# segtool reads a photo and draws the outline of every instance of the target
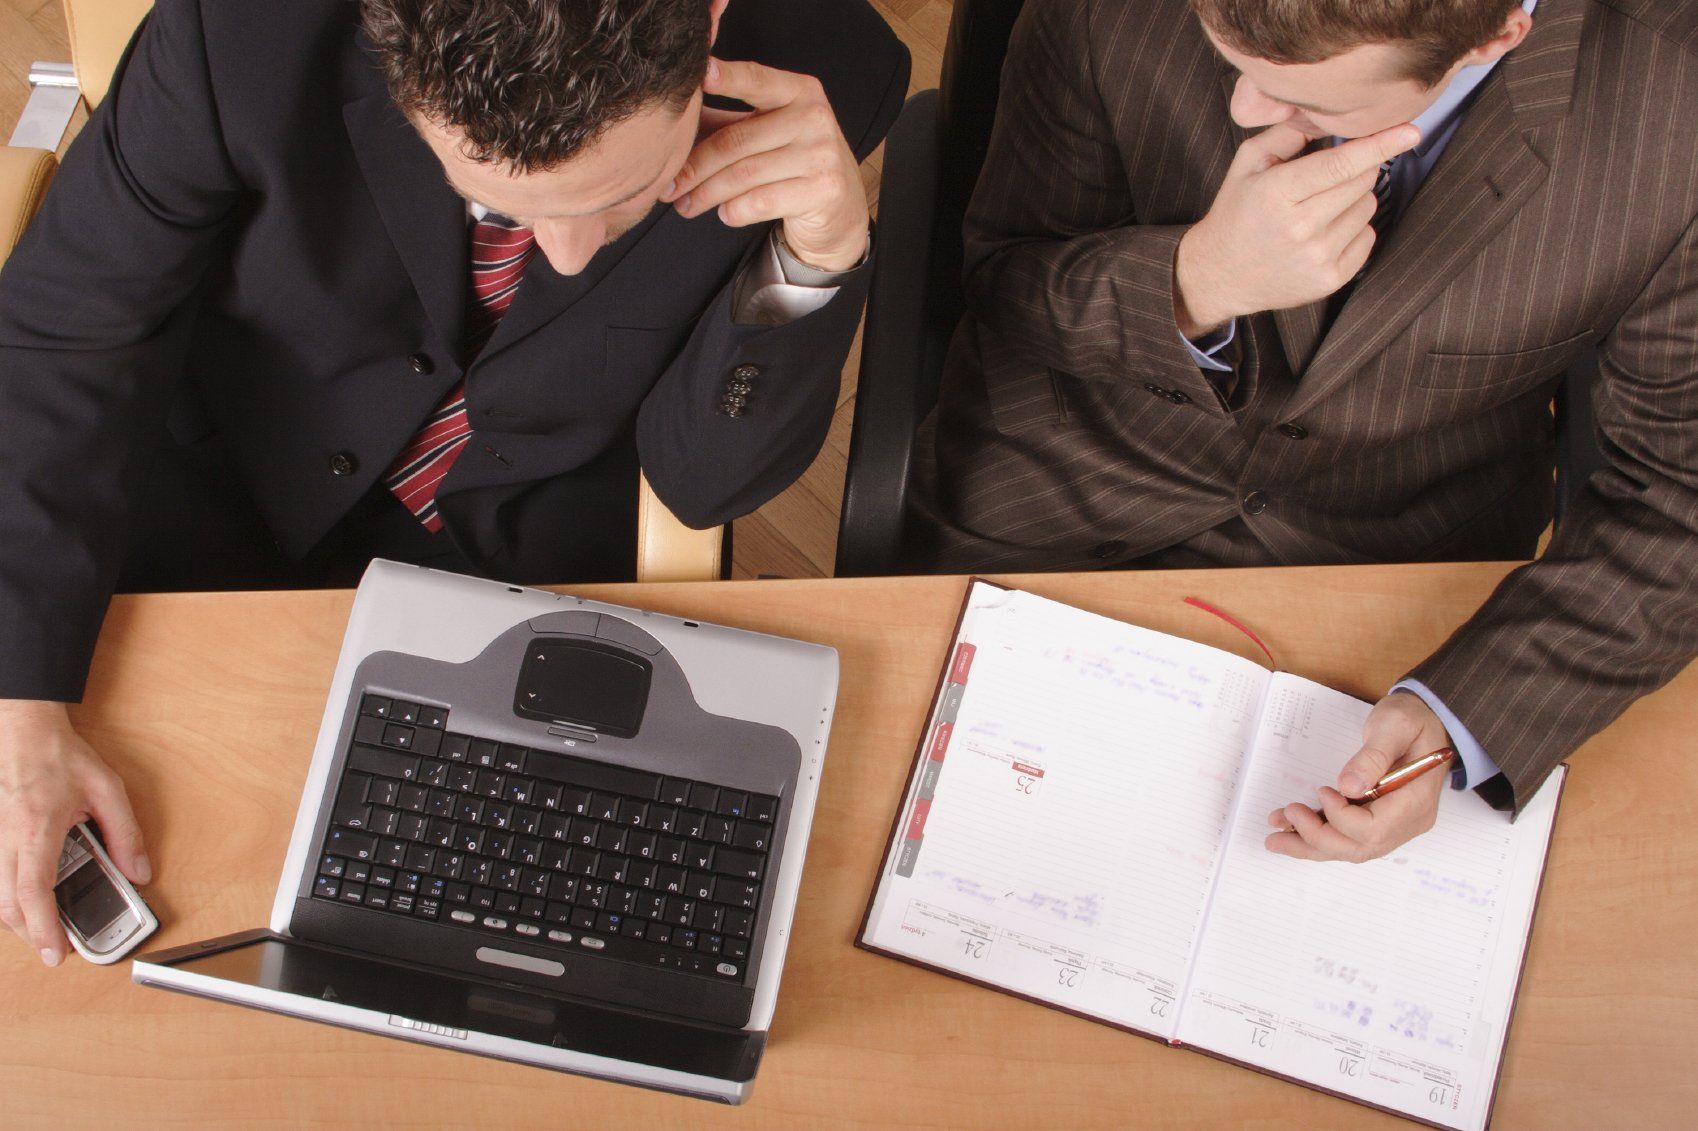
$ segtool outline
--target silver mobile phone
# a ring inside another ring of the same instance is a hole
[[[59,917],[73,946],[84,959],[94,964],[109,964],[121,959],[158,927],[157,919],[107,854],[86,823],[79,823],[67,834],[61,851],[55,888]]]

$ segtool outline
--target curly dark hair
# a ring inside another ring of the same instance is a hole
[[[1520,6],[1520,0],[1191,0],[1192,7],[1217,36],[1237,51],[1281,65],[1317,63],[1366,43],[1398,43],[1408,49],[1403,76],[1430,87],[1437,83],[1464,54],[1494,38],[1512,11]]]
[[[522,172],[555,167],[594,142],[609,127],[660,101],[681,109],[704,79],[709,47],[709,0],[361,0],[362,21],[393,97],[403,110],[464,133],[467,156],[489,163],[508,163]]]

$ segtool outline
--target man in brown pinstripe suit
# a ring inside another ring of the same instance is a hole
[[[1462,756],[1452,784],[1478,786],[1497,803],[1524,803],[1561,758],[1698,653],[1698,10],[1677,0],[1292,0],[1032,0],[1013,35],[992,147],[966,225],[968,304],[916,471],[917,559],[930,568],[1007,570],[1516,558],[1530,556],[1552,512],[1552,391],[1570,360],[1601,343],[1595,410],[1609,467],[1586,484],[1541,559],[1511,574],[1474,617],[1378,705],[1338,787],[1353,796],[1395,761],[1453,742]],[[1361,809],[1323,789],[1318,809],[1296,803],[1271,814],[1270,849],[1311,859],[1369,859],[1431,826],[1442,782],[1436,774]]]

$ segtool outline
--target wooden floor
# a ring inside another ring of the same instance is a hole
[[[831,575],[859,360],[859,337],[846,363],[835,420],[820,456],[796,484],[756,513],[736,522],[734,545],[734,577],[815,577]],[[32,61],[69,61],[70,54],[59,0],[0,0],[0,137],[8,136],[28,96],[27,73]],[[936,86],[952,6],[950,0],[872,0],[913,53],[911,92]],[[863,178],[875,208],[882,148],[863,167]]]

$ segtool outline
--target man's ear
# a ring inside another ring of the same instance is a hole
[[[710,47],[716,42],[721,18],[730,0],[709,0],[710,28],[709,43]]]
[[[1532,17],[1523,9],[1518,7],[1510,13],[1501,29],[1494,37],[1465,55],[1462,61],[1466,66],[1495,62],[1516,48],[1524,41],[1532,26]]]

